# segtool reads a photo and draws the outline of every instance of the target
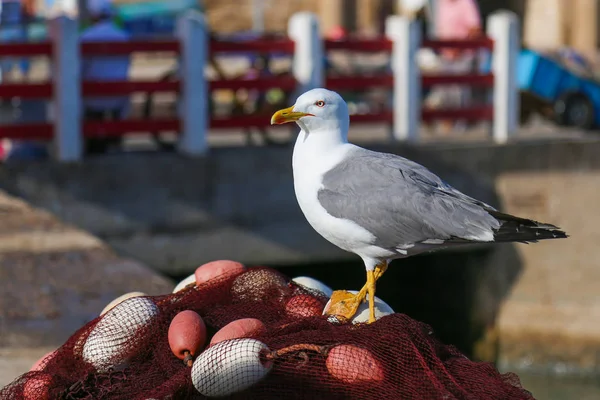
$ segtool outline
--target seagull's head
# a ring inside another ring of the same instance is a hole
[[[276,125],[292,122],[296,122],[302,130],[308,133],[315,133],[321,131],[340,131],[342,135],[346,135],[349,127],[349,116],[347,104],[339,94],[333,91],[321,88],[317,88],[306,92],[298,97],[294,105],[290,107],[277,111],[271,118],[271,124]]]

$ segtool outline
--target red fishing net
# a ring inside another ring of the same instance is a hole
[[[220,396],[235,399],[531,399],[531,394],[522,388],[516,375],[499,373],[492,364],[470,361],[455,348],[438,342],[429,326],[401,314],[387,315],[370,324],[340,323],[319,315],[328,299],[320,293],[298,285],[273,269],[255,268],[223,276],[169,295],[129,298],[75,332],[65,344],[45,359],[37,369],[22,376],[0,392],[0,399],[200,399]],[[196,311],[206,326],[208,339],[218,343],[202,347],[194,356],[187,352],[179,358],[171,351],[169,329],[174,317],[184,310]],[[218,331],[233,321],[248,318],[260,319],[266,329],[257,328],[248,333],[238,329]],[[239,337],[221,342],[214,336],[217,331],[221,338]]]

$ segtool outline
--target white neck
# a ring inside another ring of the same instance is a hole
[[[316,172],[326,170],[340,161],[336,155],[339,151],[343,149],[348,145],[347,138],[347,133],[340,129],[328,130],[321,130],[308,132],[305,127],[301,126],[301,131],[298,135],[294,149],[293,158],[293,162],[294,174],[311,171]]]

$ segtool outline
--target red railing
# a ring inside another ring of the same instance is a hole
[[[355,90],[378,87],[384,87],[391,88],[394,80],[392,74],[383,74],[376,76],[362,76],[358,77],[354,76],[328,76],[326,79],[326,87],[334,91],[349,90]]]
[[[25,43],[3,43],[0,46],[0,57],[15,56],[23,57],[42,56],[52,56],[52,46],[51,42],[45,41],[43,42]]]
[[[360,90],[376,88],[392,88],[394,80],[391,71],[373,76],[327,76],[325,82],[325,86],[334,91],[355,90]],[[366,39],[354,38],[348,38],[341,40],[325,40],[324,45],[326,52],[335,51],[342,51],[360,53],[390,53],[394,44],[389,40],[385,38],[370,38]],[[390,122],[394,119],[391,110],[385,110],[381,112],[356,115],[351,116],[352,123],[373,123]]]
[[[109,122],[91,121],[83,123],[83,132],[86,137],[103,136],[118,136],[127,133],[144,133],[160,131],[179,131],[180,123],[177,118],[163,119],[107,121]],[[102,96],[127,95],[139,92],[178,92],[180,88],[180,80],[170,81],[116,81],[106,82],[84,81],[81,88],[83,96]],[[135,40],[126,42],[86,42],[81,44],[81,53],[86,56],[101,55],[127,55],[138,52],[165,52],[180,53],[180,45],[178,40],[150,41]],[[210,40],[209,49],[211,55],[222,53],[273,52],[293,54],[294,50],[294,42],[287,39],[262,39],[248,42]],[[293,90],[296,86],[296,81],[291,75],[281,77],[261,77],[254,79],[235,79],[209,81],[210,90],[226,89],[233,90],[242,88],[265,91],[274,88]],[[0,125],[0,137],[16,139],[51,139],[53,135],[53,125],[49,123],[22,123],[16,124]],[[53,96],[53,83],[16,83],[0,84],[0,98],[19,97],[29,99],[45,99]],[[25,57],[38,56],[52,56],[52,42],[47,42],[21,44],[4,44],[0,46],[0,57],[9,56]],[[237,128],[251,126],[266,126],[270,120],[270,116],[238,116],[234,118],[211,120],[211,128]]]
[[[476,38],[464,40],[436,40],[426,39],[422,41],[421,47],[428,48],[435,50],[440,50],[449,48],[466,50],[473,49],[486,49],[493,50],[494,46],[494,41],[488,37],[479,37],[481,38]]]
[[[422,121],[430,121],[444,119],[462,119],[470,121],[485,120],[490,120],[494,118],[493,105],[479,105],[462,108],[452,108],[438,109],[422,108]],[[477,87],[492,88],[494,84],[494,78],[493,74],[468,73],[470,74],[434,74],[422,76],[422,88],[429,88],[438,85],[459,84]],[[423,40],[422,47],[431,49],[437,51],[448,49],[472,50],[477,49],[484,49],[493,50],[494,43],[493,40],[487,37],[483,37],[466,40]]]
[[[216,55],[224,53],[246,53],[250,52],[263,53],[278,53],[293,54],[295,47],[294,41],[287,39],[261,39],[248,42],[238,42],[212,41],[210,48],[211,55]],[[295,89],[297,85],[295,78],[289,74],[282,76],[266,76],[249,79],[242,78],[214,80],[209,82],[210,90],[218,90],[226,89],[233,90],[242,89],[264,91],[272,89],[280,89],[286,91],[291,91]],[[238,115],[234,117],[222,118],[212,118],[210,122],[210,128],[215,129],[233,129],[249,127],[266,127],[270,125],[270,120],[271,114],[267,115]]]
[[[125,95],[137,92],[179,91],[179,82],[133,81],[115,81],[113,82],[82,82],[82,95],[89,96]],[[175,41],[141,41],[137,40],[126,42],[81,43],[81,52],[85,55],[127,55],[136,52],[179,52],[179,43]],[[84,122],[83,129],[85,136],[109,135],[121,135],[126,132],[137,131],[149,132],[158,129],[177,128],[180,122],[176,120],[155,120],[145,121],[125,120],[127,121],[95,122]],[[51,123],[23,123],[4,125],[0,126],[0,137],[16,139],[52,139],[54,127]],[[0,84],[0,98],[18,97],[30,99],[34,98],[43,99],[53,97],[53,84],[45,81],[44,83]],[[4,44],[0,46],[0,56],[52,56],[52,42],[47,42],[21,44]]]
[[[364,39],[350,38],[349,39],[339,40],[325,40],[324,45],[326,51],[336,50],[340,50],[366,53],[389,52],[392,50],[392,42],[385,38]]]
[[[382,87],[392,88],[394,78],[391,72],[372,76],[328,76],[326,80],[326,86],[333,90],[361,90]],[[422,75],[422,88],[430,88],[437,85],[460,84],[478,87],[492,88],[494,84],[494,78],[492,74],[480,74],[475,73],[463,75],[449,74]],[[343,40],[325,40],[325,47],[326,51],[339,50],[367,53],[384,52],[392,52],[392,42],[386,38],[366,39],[351,38]],[[458,119],[477,120],[493,118],[493,107],[489,105],[457,109],[422,109],[422,119],[426,121],[438,119]],[[473,39],[457,41],[453,40],[426,40],[422,41],[422,47],[429,48],[438,51],[450,48],[465,50],[483,48],[493,50],[494,41],[487,37]],[[377,114],[369,115],[354,116],[353,121],[360,122],[390,121],[392,113],[388,110]]]
[[[143,133],[161,131],[179,132],[180,124],[176,118],[151,120],[129,120],[105,122],[92,121],[83,123],[84,135],[89,137],[119,135],[127,133]],[[127,95],[138,92],[179,92],[180,81],[164,81],[82,82],[82,95],[90,96]],[[81,43],[82,55],[125,55],[137,52],[180,52],[180,44],[177,40],[154,41],[136,41],[125,42]],[[261,39],[250,42],[222,41],[212,40],[209,46],[210,54],[259,52],[266,53],[274,52],[292,54],[294,50],[294,43],[288,39]],[[209,81],[210,90],[227,90],[246,89],[263,91],[276,88],[289,92],[296,87],[296,81],[292,75],[273,77],[261,77],[253,79],[229,79]],[[325,85],[333,90],[360,90],[378,87],[392,88],[394,77],[390,72],[373,76],[327,76]],[[326,51],[340,50],[366,53],[391,52],[392,42],[384,38],[370,39],[350,39],[338,41],[325,40]],[[493,119],[493,106],[479,106],[460,109],[422,109],[422,120],[445,119]],[[494,79],[492,74],[444,75],[423,75],[421,87],[428,88],[436,85],[459,84],[483,87],[493,87]],[[53,94],[53,84],[47,83],[9,83],[0,85],[0,98],[20,97],[25,98],[50,98]],[[54,127],[48,123],[0,125],[0,137],[24,139],[51,139]],[[4,44],[0,46],[0,57],[7,56],[27,57],[32,56],[52,56],[52,44],[48,42],[22,44]],[[230,118],[212,118],[210,128],[239,128],[251,126],[265,127],[269,125],[270,115],[243,115]],[[466,41],[442,41],[424,40],[422,46],[438,50],[449,48],[469,49],[480,48],[493,49],[493,42],[488,37]],[[392,122],[393,115],[390,109],[378,113],[352,116],[352,122]]]
[[[239,89],[250,89],[264,91],[277,88],[284,90],[293,90],[297,84],[295,78],[290,75],[285,75],[287,76],[263,77],[252,79],[237,78],[233,79],[219,80],[210,81],[209,84],[211,90],[226,89],[234,90]]]
[[[53,87],[51,83],[2,83],[0,86],[0,98],[8,98],[19,97],[27,99],[36,98],[50,98],[53,94]]]
[[[0,125],[0,137],[2,138],[30,140],[47,140],[52,139],[54,128],[52,124],[48,123],[22,123],[20,124],[14,124]]]
[[[129,55],[138,52],[168,52],[179,53],[180,49],[180,45],[178,41],[174,40],[156,40],[152,41],[132,40],[133,41],[121,42],[85,42],[81,44],[81,54],[86,56],[95,55]]]
[[[17,139],[46,140],[53,138],[53,125],[49,123],[23,123],[19,124],[4,124],[0,125],[0,137],[4,138]],[[0,84],[0,98],[6,98],[19,97],[27,99],[38,98],[50,98],[53,94],[53,87],[51,83],[46,82],[42,83],[4,83]],[[3,43],[0,47],[0,57],[23,57],[46,56],[52,56],[52,43],[48,42],[39,42],[37,43]]]
[[[480,87],[492,87],[494,83],[494,78],[493,74],[479,74],[457,75],[443,75],[434,74],[430,75],[426,75],[422,76],[422,88],[429,88],[436,85],[461,84]]]
[[[260,40],[246,41],[228,41],[212,40],[210,44],[210,50],[211,54],[215,54],[227,52],[238,53],[252,52],[261,53],[282,53],[293,54],[295,47],[294,42],[288,39],[258,39]]]

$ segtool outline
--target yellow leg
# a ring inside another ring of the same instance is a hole
[[[374,271],[375,277],[375,281],[379,280],[379,279],[386,271],[388,267],[388,263],[385,261],[376,266]],[[363,298],[367,299],[366,298],[366,296],[368,292],[368,281],[363,287],[359,293],[362,293]]]
[[[374,305],[375,283],[383,274],[387,269],[388,265],[387,262],[382,262],[375,267],[374,271],[367,272],[367,282],[359,292],[355,295],[347,291],[343,290],[334,291],[331,297],[330,306],[326,313],[328,315],[333,315],[350,320],[356,313],[361,303],[367,299],[367,295],[369,295],[370,322],[374,322]]]
[[[367,281],[369,301],[369,308],[370,314],[369,319],[369,323],[372,323],[376,321],[375,314],[375,296],[376,286],[375,271],[367,271]]]

